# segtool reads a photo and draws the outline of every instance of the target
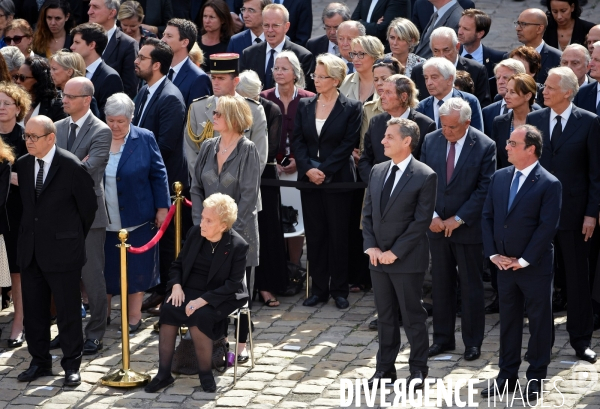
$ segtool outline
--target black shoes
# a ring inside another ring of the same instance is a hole
[[[482,397],[487,398],[495,396],[497,394],[504,395],[504,390],[507,386],[507,393],[513,393],[518,382],[518,379],[511,379],[497,378],[495,385],[490,383],[490,387],[482,390],[481,395]]]
[[[145,311],[162,303],[165,297],[164,295],[159,295],[158,293],[154,292],[142,303],[141,311],[145,312]]]
[[[368,325],[369,330],[378,330],[378,319],[373,319]]]
[[[200,382],[202,387],[205,392],[214,393],[217,389],[216,385],[212,371],[208,371],[204,372],[199,372],[199,376]]]
[[[244,363],[248,361],[249,360],[249,356],[247,351],[243,351],[245,352],[242,354],[238,354],[237,358],[237,362],[240,363]]]
[[[15,339],[9,339],[7,340],[7,344],[8,348],[16,348],[22,346],[22,345],[24,342],[24,332],[20,332],[22,333]]]
[[[497,293],[491,303],[487,306],[485,308],[485,314],[490,314],[499,313],[499,299]]]
[[[35,380],[43,376],[53,376],[51,368],[45,368],[34,365],[31,365],[27,370],[18,375],[17,380],[20,382],[30,382]]]
[[[597,356],[595,352],[589,348],[587,348],[583,350],[576,350],[576,356],[582,360],[584,360],[593,364],[597,361]]]
[[[554,291],[552,303],[552,312],[554,313],[564,311],[566,310],[567,302],[567,300],[565,296],[560,289],[559,291]]]
[[[411,371],[409,378],[408,376],[406,382],[409,387],[412,381],[417,381],[414,386],[414,390],[423,389],[424,385],[424,381],[428,374],[428,372],[418,371]]]
[[[455,346],[454,345],[450,346],[445,346],[433,343],[429,348],[428,355],[430,357],[435,356],[447,351],[454,350]]]
[[[527,385],[526,396],[526,400],[525,404],[531,402],[537,401],[538,399],[541,395],[541,385],[539,380],[530,380]]]
[[[49,345],[49,349],[51,350],[55,349],[59,349],[60,347],[59,335],[56,336],[56,337],[52,339]]]
[[[340,296],[338,297],[334,297],[335,304],[338,309],[345,309],[349,308],[349,303],[346,298]]]
[[[377,386],[381,387],[381,383],[380,383],[382,379],[390,379],[392,384],[393,383],[397,380],[397,374],[395,368],[394,370],[386,371],[376,371],[374,375],[368,380],[368,389],[372,389],[376,379],[380,380],[377,382]]]
[[[174,383],[174,379],[170,374],[169,377],[165,379],[160,379],[157,377],[151,380],[151,382],[144,388],[145,392],[150,393],[154,393],[161,389]]]
[[[479,358],[481,354],[480,347],[466,347],[465,350],[464,355],[464,359],[467,361],[471,361],[475,360]]]
[[[92,355],[98,353],[99,351],[103,349],[103,343],[101,340],[93,339],[87,339],[84,344],[83,349],[83,355]]]
[[[319,297],[316,295],[311,295],[310,297],[304,300],[303,305],[303,306],[307,306],[311,307],[316,305],[320,303],[326,303],[327,301],[327,299],[324,300]]]
[[[80,374],[78,370],[65,370],[64,386],[77,386],[81,384],[81,379]]]

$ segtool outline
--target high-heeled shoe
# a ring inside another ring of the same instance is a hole
[[[24,342],[24,332],[21,332],[17,338],[13,339],[9,339],[7,340],[7,344],[8,348],[16,348],[22,346],[22,345]]]
[[[216,385],[212,371],[208,371],[204,372],[200,371],[202,372],[199,372],[199,377],[201,385],[204,391],[212,393],[216,392]]]
[[[163,388],[169,385],[174,383],[174,378],[171,376],[167,377],[169,378],[164,379],[160,379],[156,377],[144,388],[145,392],[150,393],[154,393]]]

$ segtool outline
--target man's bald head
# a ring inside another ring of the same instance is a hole
[[[45,157],[55,143],[55,139],[56,127],[49,117],[42,115],[37,115],[37,116],[30,118],[26,125],[24,137],[26,138],[26,146],[29,154],[39,159]]]
[[[600,41],[600,25],[596,25],[591,28],[586,38],[586,45],[590,54],[592,53],[594,49],[593,44],[598,41]]]
[[[93,83],[88,78],[81,76],[83,77],[75,77],[69,80],[67,84],[72,84],[79,91],[86,95],[93,96],[95,91]],[[66,90],[66,84],[65,88]]]
[[[548,24],[548,20],[544,12],[539,9],[533,8],[531,9],[526,9],[520,14],[515,27],[518,40],[525,45],[535,48],[541,44],[545,30]]]
[[[76,77],[71,79],[65,84],[63,92],[63,109],[65,113],[69,114],[74,122],[78,121],[82,117],[87,113],[90,108],[91,103],[94,92],[94,87],[91,81],[85,77]]]
[[[546,16],[545,12],[540,9],[536,8],[531,8],[533,9],[527,9],[522,12],[520,16],[524,16],[532,18],[535,23],[541,24],[545,27],[547,27],[548,23],[547,14]]]

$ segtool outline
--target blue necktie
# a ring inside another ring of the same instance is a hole
[[[441,121],[439,113],[439,109],[438,110],[438,116],[437,129],[441,129],[442,128],[441,123]],[[441,107],[442,106],[444,102],[443,100],[439,100],[437,104],[439,108],[440,106]]]
[[[274,63],[274,55],[276,51],[275,49],[271,49],[270,52],[271,54],[268,61],[265,73],[265,82],[264,87],[265,89],[269,89],[273,87],[272,83],[273,81],[273,73],[272,71]]]
[[[508,209],[506,210],[510,210],[512,204],[517,194],[519,186],[520,178],[522,174],[520,171],[517,171],[511,185],[509,194]]]
[[[348,62],[347,64],[348,70],[348,74],[354,73],[354,66],[352,62]]]
[[[597,115],[599,115],[600,117],[600,102],[599,102],[596,107],[596,111]]]

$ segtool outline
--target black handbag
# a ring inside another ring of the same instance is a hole
[[[187,375],[194,375],[199,373],[199,368],[194,346],[191,337],[188,332],[181,340],[174,353],[172,364],[172,372]],[[229,344],[225,341],[225,337],[213,342],[212,363],[212,368],[221,373],[225,372],[227,368],[227,353],[229,349]]]
[[[292,233],[296,231],[295,227],[298,223],[298,214],[299,216],[298,210],[291,206],[287,206],[281,205],[281,221],[284,234],[285,233]]]
[[[297,294],[301,292],[306,278],[307,270],[289,261],[287,263],[288,281],[288,285],[285,291],[280,295],[287,296],[292,296]]]

